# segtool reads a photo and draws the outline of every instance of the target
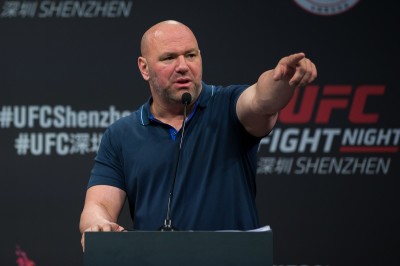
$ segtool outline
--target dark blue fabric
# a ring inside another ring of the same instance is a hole
[[[173,226],[181,230],[247,230],[259,227],[258,215],[255,202],[256,186],[255,181],[256,155],[260,139],[249,135],[240,124],[236,114],[236,103],[239,96],[248,85],[221,87],[212,86],[204,84],[195,112],[186,125],[173,196],[171,217]],[[145,230],[157,230],[163,223],[166,216],[168,198],[171,188],[181,134],[181,129],[174,141],[170,134],[170,126],[148,119],[151,115],[149,109],[150,100],[129,116],[119,120],[109,127],[103,137],[90,178],[89,187],[100,184],[115,186],[126,191],[134,224],[134,229]]]

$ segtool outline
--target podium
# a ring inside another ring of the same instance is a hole
[[[161,265],[166,266],[172,265],[176,266],[180,265],[191,266],[223,266],[227,265],[248,266],[258,265],[267,266],[273,266],[272,255],[272,231],[258,232],[236,231],[178,231],[170,232],[148,231],[131,231],[127,232],[89,232],[85,233],[85,242],[84,265],[89,266],[117,265],[120,266],[130,265],[141,266],[157,266]]]

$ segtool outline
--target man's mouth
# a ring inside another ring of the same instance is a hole
[[[191,80],[187,78],[179,78],[181,79],[177,79],[176,82],[176,83],[181,84],[186,84],[190,82],[191,82]]]

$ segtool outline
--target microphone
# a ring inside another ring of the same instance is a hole
[[[184,92],[186,93],[183,93],[181,100],[182,104],[184,104],[185,106],[186,109],[186,105],[191,104],[190,103],[192,98],[190,93],[188,92]]]
[[[190,103],[192,99],[192,95],[188,92],[186,92],[182,94],[182,96],[181,101],[184,106],[184,115],[182,125],[182,132],[179,147],[177,154],[176,161],[176,163],[173,174],[173,179],[168,199],[167,210],[166,219],[164,220],[164,224],[165,225],[161,226],[160,231],[177,231],[177,229],[176,228],[172,226],[171,211],[171,204],[173,196],[174,189],[177,173],[177,169],[179,164],[180,154],[182,146],[185,128],[186,124],[187,112],[187,107]]]

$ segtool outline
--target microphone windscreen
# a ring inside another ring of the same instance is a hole
[[[188,92],[186,92],[182,94],[182,99],[181,97],[182,104],[190,104],[190,103],[192,99],[192,97],[190,93]]]

